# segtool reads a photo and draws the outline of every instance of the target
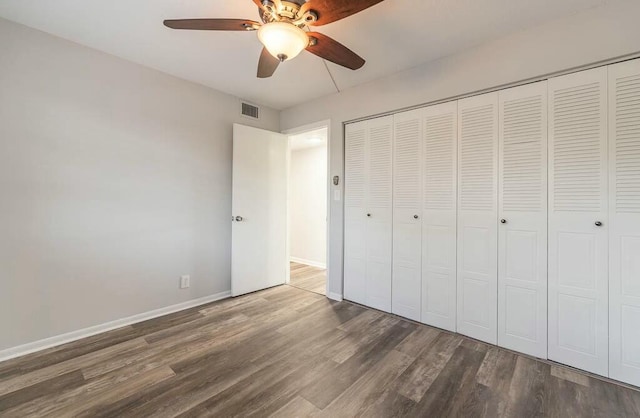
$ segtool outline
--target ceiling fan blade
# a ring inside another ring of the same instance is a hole
[[[308,32],[311,41],[306,50],[322,58],[347,68],[354,70],[361,68],[365,64],[365,60],[343,45],[331,38],[318,32]]]
[[[243,31],[252,30],[260,26],[259,23],[251,20],[241,19],[179,19],[177,20],[165,20],[164,25],[170,28],[175,29],[200,30],[238,31]]]
[[[257,75],[258,78],[268,78],[272,76],[280,63],[280,61],[276,58],[271,55],[266,48],[263,48],[259,61]]]
[[[318,26],[334,22],[362,11],[383,1],[384,0],[309,0],[301,6],[300,15],[310,10],[315,11],[318,16],[317,21],[308,24]]]

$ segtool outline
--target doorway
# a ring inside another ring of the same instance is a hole
[[[296,132],[289,136],[289,226],[288,231],[290,276],[289,285],[326,296],[327,280],[327,228],[328,220],[327,203],[329,182],[328,175],[328,128],[324,126]]]

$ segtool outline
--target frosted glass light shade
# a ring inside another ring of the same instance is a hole
[[[282,61],[293,59],[304,49],[309,45],[309,39],[306,33],[298,27],[292,24],[284,22],[271,22],[260,27],[258,31],[258,38],[266,48],[270,54]]]

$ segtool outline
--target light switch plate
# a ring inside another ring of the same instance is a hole
[[[180,277],[180,289],[185,289],[190,287],[190,276],[188,275],[184,275]]]

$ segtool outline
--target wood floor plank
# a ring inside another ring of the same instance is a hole
[[[527,357],[519,356],[517,360],[509,392],[509,400],[505,414],[508,416],[544,416],[545,383],[550,372],[550,366]]]
[[[434,341],[432,346],[429,347],[418,356],[414,362],[399,378],[396,384],[396,389],[398,393],[416,402],[420,402],[426,393],[448,363],[455,351],[463,340],[461,337],[446,333],[440,333]]]
[[[324,269],[292,262],[290,265],[290,286],[296,287],[305,290],[323,295],[326,293],[326,270]]]
[[[117,329],[51,348],[0,363],[0,380],[4,380],[9,378],[14,375],[25,374],[35,370],[43,368],[110,347],[139,337],[140,333],[130,326],[127,326]]]
[[[351,417],[356,416],[364,412],[382,396],[389,385],[392,382],[410,365],[414,358],[395,350],[391,350],[384,358],[365,373],[325,408],[319,416],[324,417]]]
[[[270,418],[304,418],[316,416],[321,411],[301,396],[297,396],[289,402],[271,415]]]
[[[445,366],[431,385],[414,410],[417,416],[449,416],[459,405],[464,399],[462,390],[466,387],[471,387],[475,380],[477,372],[486,354],[463,346],[459,345]]]
[[[2,416],[4,411],[42,398],[48,396],[55,396],[64,390],[74,389],[84,385],[86,381],[80,371],[74,370],[18,390],[7,394],[0,397],[0,416]]]
[[[404,339],[414,329],[404,327],[399,324],[395,324],[389,328],[367,346],[363,346],[358,352],[342,364],[339,368],[320,379],[317,382],[302,389],[300,393],[303,397],[311,402],[317,407],[321,409],[326,408],[329,404],[346,390],[375,364],[380,361]]]
[[[0,396],[34,385],[72,371],[79,370],[91,364],[102,361],[105,359],[121,355],[131,351],[138,351],[144,348],[147,344],[143,338],[139,338],[104,348],[96,352],[93,352],[39,369],[7,379],[0,380]]]
[[[347,302],[331,301],[321,295],[291,286],[279,286],[255,293],[204,305],[12,360],[0,364],[0,416],[15,417],[66,416],[114,417],[229,416],[320,416],[413,417],[419,416],[482,417],[640,417],[640,391],[609,383],[576,370],[535,360],[503,349]],[[314,267],[295,267],[306,287],[320,274]]]

